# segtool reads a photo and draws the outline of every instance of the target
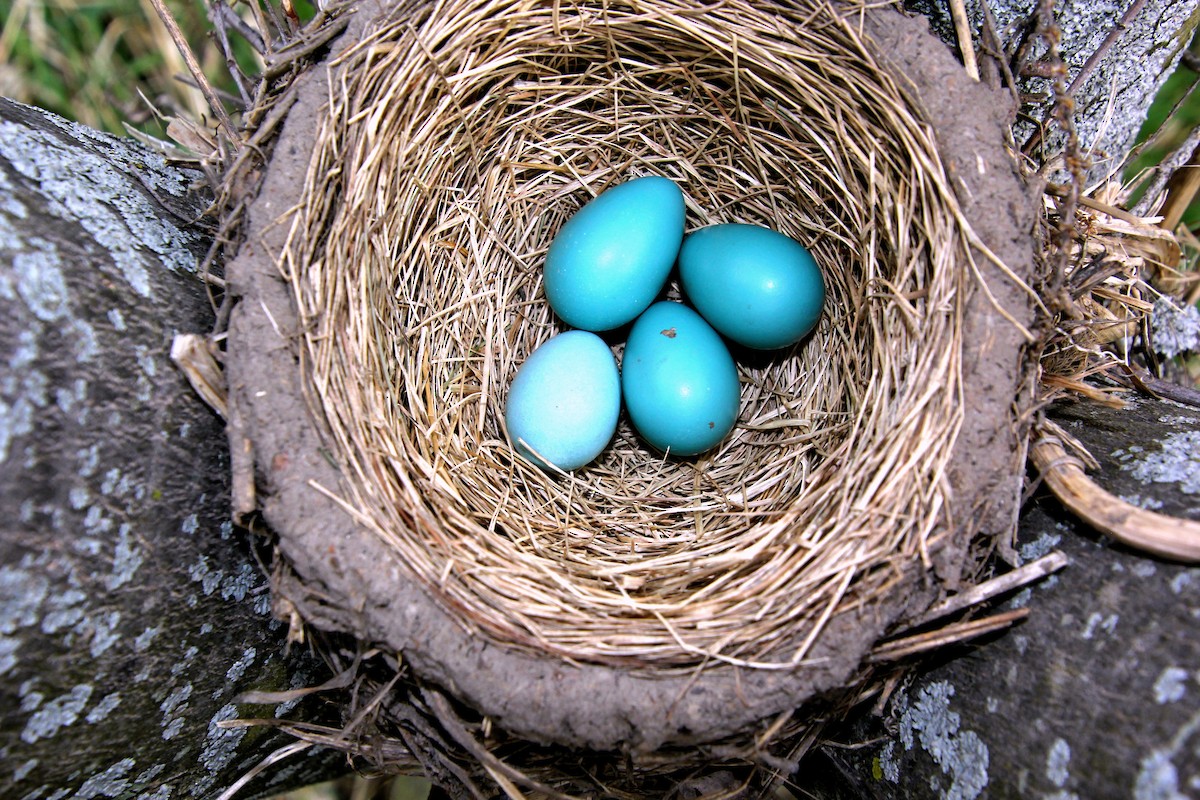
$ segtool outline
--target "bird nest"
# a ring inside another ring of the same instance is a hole
[[[711,740],[850,681],[880,639],[975,573],[974,536],[1008,534],[1021,478],[1019,351],[1029,303],[998,255],[974,233],[966,206],[1021,194],[1015,173],[984,174],[980,152],[1002,157],[999,120],[987,119],[960,138],[978,149],[948,159],[910,83],[878,44],[890,35],[897,50],[920,31],[881,32],[878,11],[819,2],[543,2],[536,0],[403,2],[356,26],[310,91],[317,119],[290,119],[257,210],[262,247],[238,257],[260,265],[257,279],[235,263],[232,286],[243,295],[230,330],[231,424],[258,468],[264,509],[297,576],[276,586],[302,617],[402,651],[413,669],[523,736],[595,747]],[[571,214],[604,189],[642,175],[666,175],[684,191],[688,230],[719,222],[755,223],[779,230],[810,248],[827,281],[826,311],[813,335],[790,349],[769,353],[736,352],[742,389],[740,421],[725,442],[702,456],[676,459],[647,448],[624,422],[597,462],[568,474],[539,469],[516,455],[502,425],[506,394],[515,371],[538,345],[564,329],[543,297],[541,268],[550,240]],[[1027,229],[1003,215],[989,224],[991,240],[1027,256]],[[942,52],[919,56],[944,89],[954,63]],[[968,203],[962,190],[979,179],[993,182]],[[285,404],[297,395],[306,411],[299,423]],[[954,184],[950,173],[961,163],[974,173]]]

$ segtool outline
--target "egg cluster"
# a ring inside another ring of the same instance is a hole
[[[684,198],[678,186],[667,178],[649,175],[609,188],[574,214],[555,236],[545,257],[544,288],[552,309],[571,329],[539,346],[520,367],[510,387],[505,413],[506,431],[518,452],[537,465],[573,471],[596,459],[614,435],[623,401],[631,423],[646,443],[670,455],[693,456],[716,446],[733,428],[739,411],[740,391],[736,364],[722,337],[751,349],[773,350],[796,343],[816,326],[825,297],[824,281],[806,248],[783,234],[761,226],[733,223],[705,226],[684,237]],[[611,347],[596,334],[631,323],[619,372]],[[676,263],[684,294],[695,309],[676,301],[656,301]]]

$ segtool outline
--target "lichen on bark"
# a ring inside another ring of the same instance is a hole
[[[285,630],[269,616],[268,587],[248,541],[228,520],[229,467],[223,425],[192,393],[169,359],[171,338],[178,331],[201,332],[212,326],[212,309],[198,264],[212,240],[199,221],[209,201],[196,172],[175,167],[142,146],[84,128],[37,110],[0,100],[0,262],[12,267],[0,270],[0,525],[0,757],[0,796],[17,800],[48,800],[55,797],[200,798],[228,785],[286,739],[265,732],[254,737],[218,724],[241,713],[234,699],[246,689],[285,689],[317,668],[302,652],[284,653]],[[329,760],[318,755],[307,775],[328,775]]]

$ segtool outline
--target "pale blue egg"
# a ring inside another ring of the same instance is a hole
[[[740,390],[736,365],[720,336],[694,311],[680,303],[660,302],[649,307],[632,325],[623,355],[621,380],[623,397],[631,421],[641,436],[654,447],[674,455],[686,456],[701,453],[717,445],[732,429],[739,411]]]
[[[547,299],[557,315],[570,326],[591,331],[608,331],[630,322],[652,302],[663,287],[678,255],[684,231],[684,203],[681,189],[668,178],[647,175],[607,189],[570,217],[553,239],[546,256],[544,282]]]
[[[594,460],[605,448],[615,432],[620,409],[620,379],[615,359],[608,345],[595,334],[584,331],[568,331],[552,338],[536,348],[520,367],[510,387],[505,410],[505,419],[508,436],[516,450],[533,463],[545,468],[548,462],[565,471],[577,469]]]
[[[817,325],[824,303],[825,287],[821,272],[807,249],[782,233],[757,225],[729,223],[709,226],[696,230],[685,238],[679,256],[680,279],[688,299],[710,324],[729,339],[750,348],[767,350],[785,347],[799,341]]]

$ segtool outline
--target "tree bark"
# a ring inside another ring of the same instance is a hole
[[[1158,89],[1175,69],[1192,38],[1200,15],[1200,2],[1192,0],[964,0],[974,47],[984,55],[995,47],[984,35],[984,6],[990,11],[1003,49],[1011,58],[1029,33],[1031,17],[1042,4],[1051,7],[1060,35],[1060,52],[1066,69],[1065,84],[1073,102],[1074,119],[1082,152],[1090,158],[1089,184],[1112,175],[1134,144]],[[1040,74],[1046,46],[1032,38],[1028,52],[1013,65],[1020,88],[1037,122],[1047,122],[1049,104],[1036,99],[1053,94],[1051,79]],[[930,18],[931,29],[958,52],[960,46],[948,0],[906,0],[906,6]],[[1018,147],[1035,134],[1036,127],[1023,121],[1015,127]],[[1047,147],[1031,151],[1036,158],[1044,151],[1054,152],[1063,139],[1051,136]]]
[[[200,220],[209,199],[197,189],[200,174],[172,166],[148,149],[0,99],[0,765],[0,797],[29,800],[69,797],[212,798],[289,739],[266,731],[219,727],[222,720],[276,712],[234,702],[247,689],[285,689],[322,680],[323,667],[299,647],[286,654],[286,627],[271,618],[267,583],[245,534],[229,522],[229,462],[222,422],[191,391],[168,357],[174,333],[210,330],[213,313],[198,266],[211,241]],[[287,761],[249,789],[245,796],[330,775],[345,762],[328,754]]]
[[[823,776],[805,789],[823,800],[887,797],[972,800],[1032,797],[1065,800],[1116,798],[1182,800],[1200,793],[1200,568],[1147,557],[1098,536],[1064,512],[1054,499],[1041,494],[1025,508],[1020,528],[1019,552],[1029,560],[1055,548],[1067,554],[1072,562],[1058,574],[1002,600],[1000,608],[1028,607],[1032,613],[1024,623],[994,640],[947,652],[896,692],[882,715],[865,712],[836,735],[843,741],[872,743],[858,750],[826,747],[810,762]],[[1181,518],[1200,520],[1200,409],[1146,398],[1121,411],[1087,403],[1061,404],[1053,416],[1088,448],[1101,467],[1093,477],[1111,493],[1139,506]]]

